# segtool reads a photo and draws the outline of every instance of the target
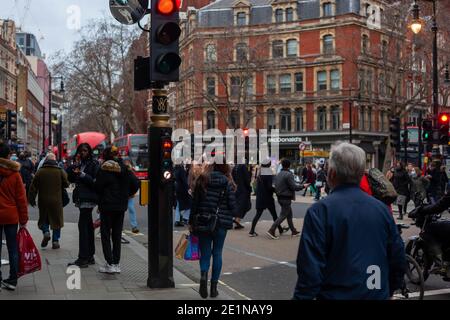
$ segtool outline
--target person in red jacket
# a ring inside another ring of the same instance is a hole
[[[369,173],[365,172],[360,182],[360,189],[361,189],[366,193],[369,195],[373,196],[373,194],[368,178],[368,174]],[[386,204],[388,207],[391,214],[391,215],[393,214],[392,207],[393,206],[389,205]]]
[[[9,148],[5,143],[0,143],[0,240],[2,240],[3,231],[5,233],[9,257],[10,271],[9,279],[2,280],[1,270],[0,273],[0,279],[2,287],[11,290],[15,290],[17,283],[17,276],[19,259],[18,248],[16,237],[18,229],[18,224],[25,226],[28,220],[28,211],[26,193],[25,188],[20,173],[20,164],[8,159],[10,152]],[[0,255],[2,246],[0,244]]]

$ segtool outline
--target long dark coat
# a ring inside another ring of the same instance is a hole
[[[175,167],[174,174],[176,182],[176,198],[179,204],[179,210],[187,210],[191,208],[192,202],[192,198],[189,192],[188,175],[184,167],[180,165]]]
[[[69,186],[67,175],[64,170],[58,167],[56,161],[47,161],[37,172],[30,186],[30,203],[34,204],[36,196],[38,195],[39,218],[38,225],[40,229],[46,221],[51,227],[51,229],[61,229],[64,225],[62,195],[62,189]]]
[[[232,172],[232,176],[237,186],[236,194],[237,216],[238,217],[243,219],[246,214],[251,208],[251,175],[249,171],[245,165],[239,164],[234,167]]]
[[[275,206],[273,195],[274,189],[272,184],[273,182],[273,175],[258,175],[256,181],[256,209],[265,209]]]

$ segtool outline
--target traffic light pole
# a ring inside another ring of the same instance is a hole
[[[419,111],[418,124],[418,166],[421,171],[422,168],[422,159],[423,149],[422,130],[422,110]]]
[[[408,149],[407,151],[408,143],[408,136],[407,123],[405,120],[404,125],[403,139],[404,149],[404,160],[405,166],[407,165],[408,161]]]
[[[149,169],[148,173],[149,179],[149,189],[148,222],[149,238],[148,248],[149,262],[147,286],[151,288],[171,288],[175,287],[173,275],[173,189],[173,178],[162,180],[162,166],[161,153],[163,152],[162,143],[163,139],[171,138],[172,130],[169,124],[169,117],[167,109],[168,104],[167,99],[167,90],[162,89],[163,85],[157,82],[153,87],[152,114],[148,134]]]

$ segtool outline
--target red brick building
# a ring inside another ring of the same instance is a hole
[[[298,149],[300,141],[310,140],[313,149],[328,151],[331,144],[338,140],[348,140],[350,121],[353,129],[353,143],[357,143],[366,151],[368,164],[380,167],[386,151],[386,143],[389,133],[389,118],[395,93],[397,108],[403,103],[412,111],[421,109],[427,100],[422,93],[408,97],[408,78],[405,73],[396,72],[394,55],[407,58],[409,45],[395,46],[391,33],[382,25],[387,3],[380,0],[319,0],[303,1],[281,0],[219,0],[199,9],[189,8],[183,21],[180,45],[182,64],[180,71],[180,81],[177,85],[175,106],[176,127],[193,131],[194,121],[201,121],[203,129],[216,128],[224,132],[226,128],[280,129],[280,156],[298,160],[300,156]],[[417,101],[417,105],[408,104],[407,99]]]

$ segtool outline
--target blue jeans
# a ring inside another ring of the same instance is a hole
[[[201,272],[205,272],[209,271],[211,259],[212,255],[213,260],[211,281],[218,281],[219,279],[222,267],[222,253],[226,236],[227,234],[227,229],[219,228],[214,234],[210,235],[203,235],[199,236],[200,262],[200,266]]]
[[[52,237],[52,241],[55,242],[59,241],[61,236],[61,229],[52,229],[53,232]],[[43,224],[42,227],[42,231],[45,235],[45,233],[49,233],[50,228],[48,224]]]
[[[181,218],[188,220],[189,220],[190,213],[190,209],[182,210],[180,211],[179,207],[179,203],[177,200],[177,203],[175,215],[175,221],[179,221],[183,220]]]
[[[128,201],[128,210],[130,222],[132,228],[137,228],[137,221],[136,212],[134,204],[134,198],[130,198]]]
[[[17,235],[18,227],[17,223],[12,225],[0,225],[0,240],[2,240],[3,232],[5,233],[6,239],[9,258],[10,272],[9,279],[16,283],[17,283],[17,277],[19,258],[17,239],[16,237]],[[0,257],[1,253],[2,246],[0,243]],[[0,271],[0,279],[2,279],[1,269]]]

